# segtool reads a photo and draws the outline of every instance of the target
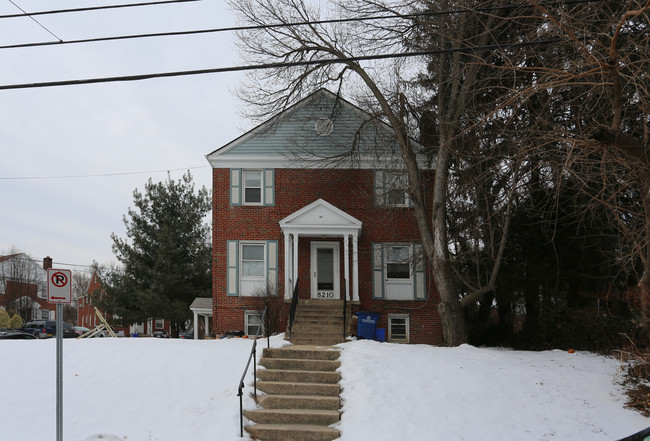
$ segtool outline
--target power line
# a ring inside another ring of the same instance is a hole
[[[175,171],[200,169],[210,167],[208,166],[197,166],[191,167],[169,169],[165,169],[149,171],[126,172],[97,174],[77,175],[46,176],[11,177],[0,177],[0,180],[39,180],[62,179],[90,178],[99,177],[107,177],[131,175],[146,174],[159,173]]]
[[[492,12],[500,10],[512,9],[514,6],[496,6],[476,9],[463,9],[423,12],[418,13],[381,15],[374,16],[297,22],[242,26],[194,30],[136,34],[90,38],[64,41],[56,38],[60,41],[50,41],[14,44],[0,46],[0,49],[9,49],[87,43],[158,37],[179,36],[213,33],[271,29],[278,28],[287,28],[301,26],[327,24],[334,24],[395,19],[412,19],[420,17],[425,17],[475,12]],[[546,4],[547,7],[601,2],[605,0],[574,0],[565,2]],[[523,5],[518,8],[531,8],[531,5]],[[197,0],[176,0],[180,1],[199,1]]]
[[[24,12],[21,14],[16,14],[0,15],[0,19],[16,18],[57,14],[66,13],[83,12],[107,9],[112,9],[145,6],[165,4],[179,3],[200,1],[202,0],[168,0],[162,1],[153,1],[140,3],[124,4],[111,5],[88,7],[67,9],[31,12]]]
[[[290,62],[284,62],[216,68],[180,71],[173,71],[123,76],[89,78],[85,79],[56,81],[4,85],[0,85],[0,90],[22,89],[80,85],[114,82],[127,82],[151,79],[220,73],[258,70],[316,65],[326,65],[386,59],[391,59],[462,52],[468,52],[484,50],[498,50],[554,44],[564,41],[560,39],[498,44],[451,49],[445,49],[370,55],[316,60],[309,60]]]
[[[19,6],[12,0],[9,0],[14,6],[20,10],[25,14],[40,27],[54,37],[60,42],[62,42],[62,40],[50,30],[34,18],[34,17],[27,13]]]

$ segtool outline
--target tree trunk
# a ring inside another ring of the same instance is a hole
[[[455,286],[449,259],[449,252],[447,240],[446,195],[448,186],[449,154],[449,142],[441,137],[441,142],[437,157],[433,201],[432,227],[434,236],[433,273],[440,297],[438,309],[442,324],[444,341],[448,346],[456,346],[467,343],[468,339],[463,310],[460,303],[458,292]]]

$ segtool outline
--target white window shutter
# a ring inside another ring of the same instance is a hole
[[[242,205],[242,169],[230,169],[230,199],[231,205]]]
[[[425,300],[426,298],[425,261],[425,257],[423,253],[423,248],[421,244],[414,244],[413,247],[414,279],[414,296],[416,300]]]
[[[239,245],[237,240],[229,240],[227,243],[227,296],[238,296],[239,278]]]
[[[265,206],[275,206],[274,169],[263,169],[263,202]]]
[[[375,206],[385,206],[385,185],[384,170],[374,170],[374,190]]]
[[[267,243],[267,285],[270,289],[270,295],[276,296],[278,291],[277,287],[278,275],[278,240],[268,240]]]
[[[384,252],[384,247],[382,243],[372,243],[372,265],[373,269],[372,273],[373,299],[384,299]]]

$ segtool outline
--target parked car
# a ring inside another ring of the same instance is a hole
[[[33,334],[26,333],[20,330],[12,329],[0,329],[0,340],[15,339],[36,339]]]
[[[89,331],[90,331],[90,329],[86,327],[80,326],[73,326],[73,329],[76,337],[79,337]]]
[[[192,330],[186,330],[179,333],[179,338],[184,339],[193,339],[194,337],[194,331]]]
[[[169,333],[165,330],[161,329],[157,329],[152,333],[152,337],[161,338],[170,338]]]
[[[20,330],[32,335],[37,338],[47,338],[56,336],[56,321],[52,320],[34,320],[26,323]],[[72,338],[76,336],[72,325],[63,321],[63,338]]]

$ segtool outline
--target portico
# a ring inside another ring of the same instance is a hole
[[[280,220],[279,224],[284,236],[285,300],[290,300],[298,279],[299,255],[299,238],[310,238],[310,273],[311,299],[343,299],[342,293],[348,301],[359,301],[358,258],[358,241],[363,223],[321,198]],[[339,242],[331,240],[341,238],[343,243],[343,276],[341,281],[340,266],[341,252]]]

